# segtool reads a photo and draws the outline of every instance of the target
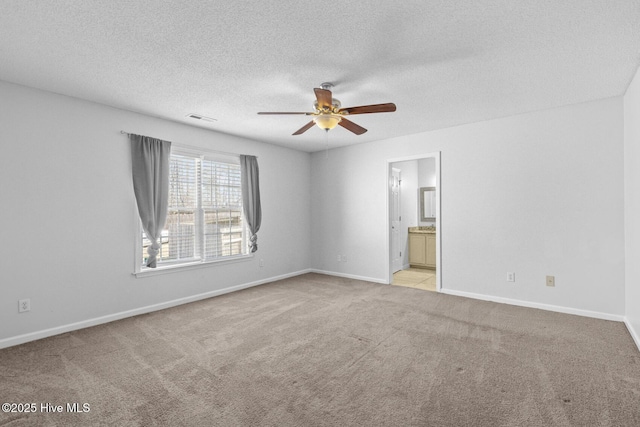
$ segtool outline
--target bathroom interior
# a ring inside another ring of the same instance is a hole
[[[436,204],[436,159],[432,157],[392,163],[390,180],[391,192],[391,208],[390,213],[392,225],[391,250],[391,262],[393,273],[393,285],[407,287],[429,291],[437,291],[436,266],[436,243],[437,239],[436,218],[437,213]]]

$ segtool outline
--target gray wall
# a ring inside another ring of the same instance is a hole
[[[321,152],[312,154],[312,266],[317,269],[383,282],[388,280],[387,160],[441,151],[441,191],[442,287],[447,292],[525,302],[585,314],[621,318],[625,309],[623,202],[623,98],[618,97],[450,128],[333,150],[327,160]],[[555,275],[556,288],[545,287],[545,275]],[[348,255],[348,263],[336,263],[335,252]],[[516,272],[516,283],[506,283],[506,272]]]
[[[310,225],[310,154],[239,138],[11,84],[0,82],[0,137],[2,152],[0,163],[2,237],[0,241],[0,346],[10,344],[48,334],[47,329],[81,326],[132,314],[237,286],[309,269]],[[259,250],[251,260],[144,278],[133,277],[136,211],[131,181],[130,153],[127,138],[120,130],[148,135],[188,145],[235,153],[257,155],[259,160],[263,209],[263,221],[258,240]],[[31,298],[31,312],[18,314],[18,299]],[[265,267],[259,267],[259,259],[264,259]]]
[[[15,85],[0,82],[0,139],[4,155],[0,156],[2,244],[0,248],[0,346],[198,298],[214,293],[310,270],[387,282],[389,264],[388,251],[387,160],[441,152],[442,284],[445,292],[495,298],[611,318],[627,316],[629,323],[640,329],[639,214],[638,154],[640,95],[637,76],[626,96],[585,103],[344,148],[310,154],[256,142]],[[247,261],[137,279],[132,275],[134,259],[135,207],[131,186],[128,142],[121,129],[215,150],[258,155],[260,164],[264,217],[259,237],[260,251]],[[33,309],[18,315],[17,300],[30,297]],[[544,275],[556,275],[556,288],[545,287]],[[516,272],[516,283],[506,283],[506,271]],[[337,262],[336,254],[347,255],[347,262]]]
[[[640,201],[640,69],[636,74],[624,98],[625,116],[625,236],[626,261],[625,265],[626,293],[625,297],[627,325],[631,331],[640,349]]]

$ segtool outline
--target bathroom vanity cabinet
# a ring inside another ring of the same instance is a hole
[[[436,237],[435,232],[413,231],[409,230],[409,262],[411,267],[435,269],[436,267]]]

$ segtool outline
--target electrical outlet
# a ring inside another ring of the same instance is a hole
[[[341,255],[338,254],[337,257],[337,262],[341,262],[342,261],[341,257],[342,259]]]
[[[259,262],[259,267],[264,267],[264,259],[260,259]]]
[[[507,281],[510,282],[515,282],[515,273],[513,272],[508,272],[507,275]]]
[[[553,287],[555,287],[555,277],[553,276],[546,276],[546,286]]]
[[[26,312],[30,311],[30,299],[21,299],[23,300],[19,300],[19,313]]]

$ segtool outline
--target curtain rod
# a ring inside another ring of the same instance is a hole
[[[212,153],[224,155],[232,156],[236,157],[241,155],[237,153],[224,152],[224,151],[213,150],[206,148],[199,147],[186,145],[179,143],[177,143],[178,146],[184,148],[194,150],[198,150],[200,151],[204,150]],[[133,134],[122,130],[120,130],[120,134],[123,134],[128,136]],[[254,157],[258,158],[258,155]],[[134,135],[138,135],[140,134],[136,134]],[[159,139],[161,138],[156,138]]]

